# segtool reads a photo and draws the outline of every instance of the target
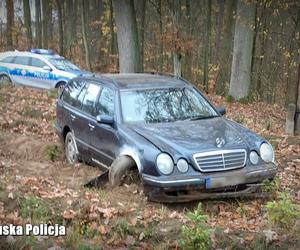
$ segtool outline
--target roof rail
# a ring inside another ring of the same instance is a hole
[[[157,75],[166,76],[173,77],[180,80],[184,81],[185,83],[192,84],[189,81],[182,77],[171,73],[165,73],[157,71],[145,71],[144,73],[152,74],[155,75],[155,74]]]
[[[116,86],[119,84],[112,78],[108,76],[104,76],[103,74],[97,74],[93,73],[92,77],[96,77],[101,78],[108,80]]]

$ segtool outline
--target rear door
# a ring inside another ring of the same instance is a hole
[[[30,60],[31,58],[27,56],[16,56],[13,61],[10,68],[9,69],[9,73],[11,76],[14,83],[24,85],[28,85],[29,74]]]
[[[85,158],[86,160],[90,160],[92,156],[92,147],[91,143],[92,139],[94,126],[92,124],[95,119],[95,114],[94,112],[95,108],[95,104],[101,88],[98,84],[89,82],[91,83],[87,83],[78,96],[74,111],[72,112],[71,117],[73,120],[73,125],[76,141],[78,146],[80,147],[81,153]],[[77,112],[78,108],[81,110]]]

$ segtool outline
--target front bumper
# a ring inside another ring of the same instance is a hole
[[[258,191],[261,182],[267,179],[273,179],[277,173],[277,169],[276,165],[272,163],[264,164],[256,166],[249,166],[239,169],[221,172],[205,173],[199,173],[192,175],[162,176],[158,177],[147,175],[142,175],[143,182],[146,188],[146,192],[152,195],[152,200],[167,202],[178,202],[203,199],[236,197],[249,196],[248,194],[252,194]]]

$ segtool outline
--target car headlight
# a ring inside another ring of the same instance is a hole
[[[259,157],[256,151],[251,151],[249,156],[250,160],[251,163],[255,165],[258,163],[259,159]]]
[[[188,164],[186,160],[181,158],[181,159],[178,160],[177,165],[178,170],[182,173],[183,173],[187,172],[189,167]]]
[[[260,147],[260,155],[263,161],[264,160],[266,162],[273,162],[274,160],[274,153],[273,149],[271,145],[267,143],[262,143]]]
[[[174,168],[174,164],[172,159],[169,155],[165,153],[160,153],[162,154],[159,154],[156,160],[156,164],[160,172],[164,174],[164,175],[168,175],[171,174]]]

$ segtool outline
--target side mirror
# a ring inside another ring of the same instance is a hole
[[[48,71],[52,71],[52,69],[50,68],[51,67],[46,65],[42,67],[44,70]]]
[[[114,123],[114,118],[112,116],[104,115],[97,115],[96,119],[98,123],[101,123],[111,125]]]
[[[218,107],[217,110],[218,113],[222,115],[222,116],[226,114],[226,108],[224,107]]]

